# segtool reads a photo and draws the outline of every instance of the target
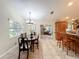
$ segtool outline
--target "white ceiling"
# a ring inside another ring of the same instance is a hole
[[[15,15],[15,13],[18,17],[22,18],[20,17],[27,18],[27,16],[29,12],[30,11],[31,11],[33,19],[39,19],[50,16],[50,12],[53,11],[54,11],[54,14],[52,15],[53,19],[57,19],[63,17],[69,16],[70,17],[79,17],[79,6],[78,8],[79,4],[79,0],[5,0],[7,1],[4,0],[5,4],[8,9],[9,12]],[[68,7],[68,3],[70,2],[73,2],[73,5],[70,7]]]

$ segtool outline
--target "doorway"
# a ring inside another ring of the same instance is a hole
[[[47,35],[51,36],[53,34],[52,27],[51,25],[40,25],[40,29],[41,35]]]

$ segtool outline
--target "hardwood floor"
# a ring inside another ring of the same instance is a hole
[[[70,54],[68,55],[66,55],[66,51],[63,51],[61,48],[57,47],[56,41],[55,40],[50,38],[51,37],[46,36],[42,36],[44,37],[40,38],[40,45],[39,49],[36,49],[35,47],[35,52],[34,53],[30,53],[30,58],[28,59],[79,59],[79,57],[74,55],[74,53],[70,52]],[[7,56],[6,56],[1,59],[17,59],[18,55],[18,48],[16,48],[12,53],[11,51],[8,55],[7,53]],[[26,59],[26,53],[21,53],[21,59]]]
[[[73,51],[72,53],[71,51],[69,55],[66,55],[66,50],[63,51],[62,48],[59,48],[56,43],[56,40],[55,39],[47,38],[47,36],[45,37],[44,38],[40,40],[42,45],[43,53],[43,59],[79,59],[79,57],[74,55]]]

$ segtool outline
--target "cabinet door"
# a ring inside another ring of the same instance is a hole
[[[63,36],[62,35],[61,33],[66,32],[67,24],[67,22],[56,22],[55,25],[55,29],[56,33],[55,31],[56,39],[59,40],[61,40],[59,39]]]
[[[55,25],[55,32],[66,32],[67,26],[67,22],[63,21],[59,22],[56,22]]]
[[[66,32],[67,26],[67,22],[62,22],[61,25],[61,32]]]

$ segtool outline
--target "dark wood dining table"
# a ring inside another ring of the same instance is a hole
[[[33,36],[32,38],[29,36],[25,38],[25,42],[29,43],[30,45],[31,43],[31,51],[34,52],[34,43],[38,37],[38,35]]]

